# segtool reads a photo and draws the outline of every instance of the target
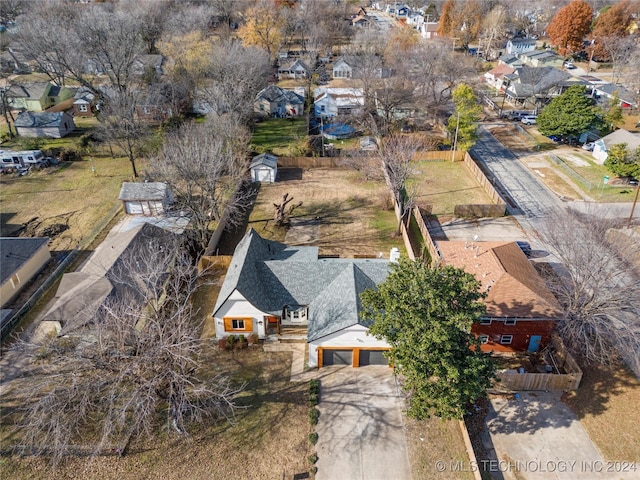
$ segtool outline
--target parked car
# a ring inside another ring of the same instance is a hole
[[[526,125],[533,125],[537,124],[537,116],[529,115],[522,117],[521,122]]]
[[[555,135],[550,135],[547,137],[553,141],[553,142],[557,143],[561,142],[562,138],[561,136]]]
[[[593,151],[594,147],[595,146],[593,142],[589,142],[582,145],[582,149],[589,151]]]
[[[564,68],[569,69],[576,69],[576,66],[571,62],[565,62],[564,64]]]
[[[530,256],[532,252],[532,250],[531,246],[529,242],[523,241],[517,241],[516,243],[518,246],[526,256]]]

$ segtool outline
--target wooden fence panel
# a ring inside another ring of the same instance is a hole
[[[335,157],[278,157],[277,163],[279,168],[329,168],[338,167],[339,158]]]

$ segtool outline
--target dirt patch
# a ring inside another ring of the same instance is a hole
[[[360,255],[377,256],[380,251],[387,252],[391,246],[401,246],[402,241],[394,236],[396,224],[395,215],[391,209],[390,196],[383,181],[367,181],[354,171],[343,168],[318,168],[314,169],[279,169],[277,183],[261,185],[257,200],[250,217],[249,226],[254,228],[263,236],[292,244],[313,244],[319,246],[321,255],[338,255],[345,258]],[[274,210],[273,203],[280,203],[284,193],[288,193],[295,203],[302,201],[303,205],[294,211],[291,221],[292,226],[287,230],[276,226],[273,220]]]

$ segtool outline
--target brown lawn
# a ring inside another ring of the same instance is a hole
[[[238,402],[241,406],[234,426],[222,421],[218,424],[192,428],[188,436],[180,437],[173,433],[167,434],[164,424],[159,424],[158,433],[148,440],[133,442],[127,454],[121,458],[114,456],[91,458],[70,458],[53,472],[45,458],[6,456],[0,459],[0,478],[41,479],[107,479],[138,480],[142,479],[191,480],[205,479],[209,480],[248,479],[293,478],[294,474],[308,471],[308,457],[313,451],[307,439],[311,429],[308,418],[309,405],[307,401],[308,383],[289,383],[291,353],[264,353],[261,349],[232,352],[218,352],[211,347],[203,361],[203,375],[212,375],[221,370],[230,372],[238,382],[247,382],[247,388]],[[0,442],[3,449],[9,447],[4,434]]]
[[[565,395],[565,400],[576,413],[591,439],[607,461],[640,461],[640,431],[638,417],[638,407],[640,403],[640,381],[625,367],[610,368],[594,366],[585,367],[579,389]]]
[[[0,209],[3,215],[3,222],[13,225],[21,225],[28,224],[27,232],[29,236],[48,236],[47,228],[53,225],[60,225],[62,231],[53,237],[49,247],[53,252],[71,249],[88,236],[96,226],[119,206],[118,195],[123,181],[131,180],[131,166],[126,158],[96,157],[93,160],[94,174],[91,161],[62,162],[59,166],[51,167],[19,177],[8,175],[0,175]]]
[[[315,169],[281,168],[278,172],[278,182],[271,184],[262,184],[248,224],[267,238],[294,244],[308,243],[319,246],[321,255],[338,255],[345,257],[364,255],[375,256],[381,251],[387,255],[391,246],[402,247],[402,239],[394,236],[396,225],[395,214],[390,208],[390,196],[383,181],[365,181],[356,171],[340,168],[319,168]],[[273,203],[280,203],[285,192],[294,198],[292,203],[303,202],[302,206],[293,213],[293,226],[289,231],[276,227],[273,220],[274,210]],[[301,228],[297,226],[302,222],[309,224]],[[295,232],[300,228],[300,236]]]

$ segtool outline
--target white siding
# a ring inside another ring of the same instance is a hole
[[[317,351],[318,347],[341,347],[362,348],[360,349],[379,347],[389,347],[389,344],[383,340],[378,340],[374,337],[368,334],[368,328],[358,324],[345,329],[315,340],[309,343],[309,367],[313,368],[318,366],[317,361]]]
[[[127,202],[125,203],[126,207],[126,213],[135,215],[136,214],[142,214],[143,212],[143,208],[141,202]]]
[[[248,302],[242,294],[236,290],[234,291],[216,313],[214,318],[216,331],[216,337],[221,338],[232,334],[234,332],[225,332],[223,318],[226,317],[251,317],[253,320],[253,331],[258,334],[260,338],[265,338],[265,327],[264,316],[269,314],[261,311]],[[262,322],[261,326],[258,322]]]

